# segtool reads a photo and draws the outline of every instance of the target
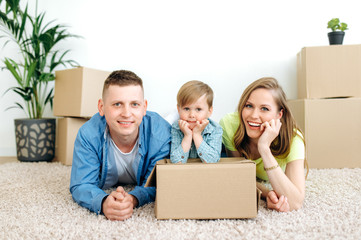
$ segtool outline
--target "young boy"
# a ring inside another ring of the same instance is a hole
[[[213,163],[219,161],[222,147],[222,135],[223,131],[220,125],[216,122],[209,119],[213,111],[213,91],[208,85],[200,81],[189,81],[181,87],[177,95],[177,107],[180,119],[177,122],[173,123],[171,133],[172,133],[171,154],[170,158],[172,163],[186,163],[189,158],[199,158],[206,163]]]

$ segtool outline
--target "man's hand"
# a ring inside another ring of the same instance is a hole
[[[127,193],[122,187],[118,187],[115,191],[111,192],[111,194],[107,197],[103,203],[102,207],[104,215],[110,220],[121,220],[119,221],[125,220],[131,217],[133,212],[133,208],[138,205],[138,203],[137,199],[133,196]]]
[[[275,209],[276,211],[283,212],[288,212],[290,209],[289,203],[288,202],[287,197],[283,196],[283,195],[278,198],[277,194],[273,191],[270,191],[268,194],[266,199],[267,203],[267,208],[271,209]]]

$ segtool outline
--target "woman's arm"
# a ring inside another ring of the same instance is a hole
[[[305,189],[304,166],[304,159],[295,160],[287,164],[285,174],[280,167],[267,171],[268,177],[274,191],[279,199],[281,196],[285,196],[287,198],[290,210],[296,210],[302,207],[305,194]],[[266,156],[262,156],[266,169],[267,167],[266,162],[271,163],[274,165],[269,165],[273,166],[277,165],[277,161],[275,160],[271,152]]]
[[[288,205],[289,203],[289,210],[293,210],[298,209],[302,207],[305,194],[304,162],[304,159],[299,159],[288,163],[286,167],[286,172],[284,173],[280,167],[274,167],[279,165],[278,163],[272,154],[270,147],[271,142],[277,137],[282,124],[279,119],[266,122],[261,126],[261,132],[263,128],[264,131],[259,139],[258,144],[258,151],[262,158],[264,165],[265,169],[270,169],[266,170],[268,177],[274,191],[279,199],[283,198]]]

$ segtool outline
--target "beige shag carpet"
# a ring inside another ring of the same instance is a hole
[[[361,239],[361,169],[331,169],[323,170],[311,169],[307,180],[305,205],[301,210],[285,213],[281,213],[265,209],[265,202],[261,201],[257,218],[253,219],[225,220],[157,220],[154,215],[154,204],[149,204],[135,210],[134,215],[129,219],[123,222],[115,222],[107,220],[104,216],[94,214],[76,204],[72,199],[68,189],[71,167],[62,165],[58,163],[34,163],[13,162],[0,165],[0,239],[166,239],[330,239]]]

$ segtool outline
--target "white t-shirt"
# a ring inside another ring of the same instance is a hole
[[[111,187],[116,184],[125,185],[129,184],[133,185],[137,184],[137,172],[141,156],[140,157],[139,150],[139,144],[138,139],[132,150],[128,153],[124,153],[119,149],[111,138],[109,133],[107,137],[108,147],[108,167],[107,176],[106,180],[105,187]]]

